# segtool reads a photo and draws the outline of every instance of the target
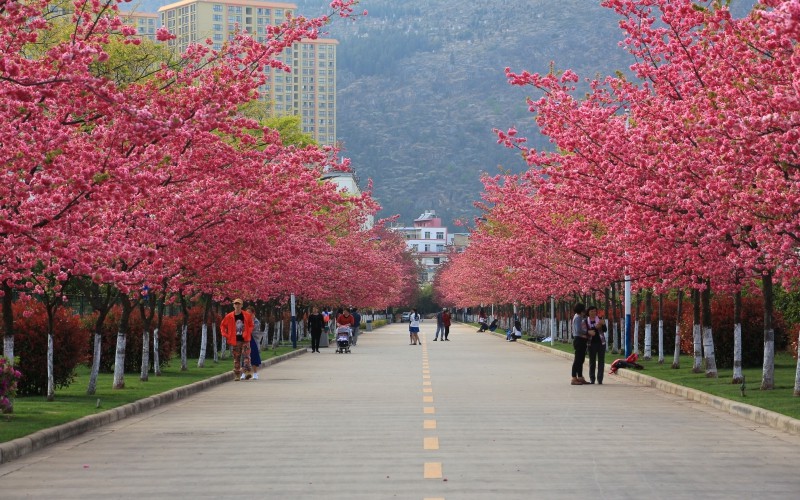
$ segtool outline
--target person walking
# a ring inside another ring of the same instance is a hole
[[[413,308],[409,318],[410,345],[416,345],[421,344],[419,337],[420,316],[417,312],[417,308]]]
[[[345,327],[349,328],[350,333],[349,334],[350,342],[352,345],[352,331],[354,319],[347,308],[342,308],[344,309],[340,309],[336,319],[337,329],[337,335],[339,332],[339,328]]]
[[[443,314],[444,310],[437,312],[436,316],[437,326],[435,334],[433,341],[437,341],[441,332],[443,342],[445,340],[444,329]]]
[[[589,375],[590,379],[589,384],[595,384],[596,380],[598,384],[602,385],[604,372],[604,360],[606,348],[606,338],[605,334],[607,329],[603,318],[599,317],[595,306],[589,306],[587,310],[586,326],[588,337],[589,367]]]
[[[351,311],[351,314],[353,318],[352,335],[352,344],[353,346],[357,345],[361,320],[361,315],[357,312],[357,308],[353,307]]]
[[[260,327],[260,322],[256,316],[254,306],[249,305],[247,310],[251,315],[253,319],[253,328],[250,341],[250,359],[252,370],[252,376],[253,380],[259,380],[258,370],[262,363],[260,355],[260,344],[263,334]]]
[[[574,308],[575,314],[572,321],[572,328],[573,344],[575,351],[574,360],[572,366],[572,376],[571,385],[582,385],[587,383],[582,374],[586,355],[588,335],[586,329],[586,322],[584,321],[583,314],[585,307],[582,303],[577,303]]]
[[[225,337],[228,343],[231,347],[233,357],[235,381],[242,379],[251,379],[252,373],[250,354],[250,342],[254,324],[252,316],[246,311],[242,310],[243,300],[237,297],[233,302],[234,310],[226,315],[223,319],[220,326],[221,335]]]
[[[451,324],[451,315],[448,309],[444,308],[442,315],[442,319],[444,328],[444,340],[449,342],[449,332]]]
[[[320,353],[319,349],[322,332],[326,322],[324,315],[320,313],[318,307],[313,307],[312,312],[308,317],[308,327],[311,334],[311,340],[312,352]]]

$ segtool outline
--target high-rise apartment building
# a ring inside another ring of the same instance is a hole
[[[121,12],[119,18],[126,24],[136,28],[138,36],[155,40],[156,36],[156,30],[161,26],[160,17],[158,14],[133,11],[134,12]]]
[[[298,115],[301,119],[302,131],[311,136],[321,145],[333,145],[336,141],[336,41],[331,39],[306,40],[285,50],[281,57],[283,62],[292,68],[291,74],[268,67],[268,82],[259,89],[267,111],[274,116]],[[268,26],[280,24],[295,12],[296,5],[288,3],[268,2],[245,0],[183,0],[159,8],[161,22],[176,38],[169,42],[176,50],[183,51],[192,43],[201,43],[208,39],[212,40],[214,48],[218,49],[239,30],[248,33],[259,41],[265,41]]]

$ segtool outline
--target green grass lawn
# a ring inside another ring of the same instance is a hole
[[[197,358],[187,360],[187,371],[180,371],[180,358],[173,358],[168,365],[162,369],[162,375],[157,377],[151,373],[147,382],[139,381],[139,373],[125,373],[125,389],[116,390],[112,389],[113,373],[101,373],[98,377],[96,394],[91,396],[86,394],[90,371],[88,366],[79,366],[76,370],[76,378],[69,387],[56,390],[54,402],[47,402],[43,396],[17,397],[14,403],[14,413],[9,415],[0,415],[0,442],[6,442],[38,431],[133,402],[141,399],[218,375],[232,370],[232,359],[229,355],[215,364],[212,357],[206,359],[204,368],[197,368]],[[260,352],[263,361],[293,351],[291,344]],[[308,342],[298,342],[298,348],[306,346]]]
[[[650,362],[640,358],[638,362],[646,368],[641,373],[663,380],[718,396],[770,410],[800,420],[800,397],[793,396],[794,383],[797,364],[794,358],[787,352],[776,353],[775,362],[775,390],[760,391],[762,367],[743,368],[745,379],[745,396],[741,396],[741,384],[731,384],[732,369],[726,368],[718,369],[718,378],[707,378],[704,373],[692,373],[693,357],[688,355],[682,355],[680,359],[680,368],[676,369],[671,368],[673,356],[671,352],[665,359],[664,364],[658,365],[657,354]],[[571,344],[557,341],[552,348],[573,354],[574,350]],[[623,355],[606,352],[606,372],[610,364],[616,359],[626,357]],[[550,342],[541,344],[550,347]]]

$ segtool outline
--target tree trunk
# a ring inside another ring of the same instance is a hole
[[[663,309],[663,303],[664,297],[663,293],[660,293],[658,301],[658,364],[663,364],[665,359],[664,352],[664,332]]]
[[[183,324],[181,331],[181,371],[188,371],[187,362],[187,336],[188,324]]]
[[[188,371],[187,362],[187,340],[189,317],[188,305],[186,299],[182,293],[179,293],[183,320],[181,331],[181,371]]]
[[[617,304],[617,284],[612,282],[611,289],[611,308],[613,312],[612,317],[609,318],[610,330],[609,334],[611,337],[612,342],[610,342],[612,345],[611,351],[613,355],[619,353],[619,339],[618,320],[619,318]]]
[[[13,311],[12,307],[13,301],[13,290],[6,280],[2,282],[3,302],[2,306],[4,326],[3,353],[10,366],[14,366],[14,332]],[[13,400],[10,404],[13,404]]]
[[[102,335],[99,333],[94,333],[94,340],[93,359],[89,382],[87,389],[87,395],[94,395],[96,391],[97,379],[98,378],[100,365],[102,348]]]
[[[692,370],[693,373],[698,373],[702,372],[702,346],[700,304],[700,292],[695,289],[692,290],[693,312],[693,338],[694,362]]]
[[[800,339],[798,342],[798,348],[797,357],[798,361],[796,366],[796,370],[794,390],[793,395],[796,397],[800,397]]]
[[[212,303],[211,295],[204,294],[205,303],[201,333],[201,346],[197,366],[199,368],[203,368],[205,364],[205,359],[207,355],[208,337],[208,325],[210,310]]]
[[[153,360],[154,376],[161,376],[160,362],[159,347],[159,328],[155,328],[153,332]]]
[[[765,273],[762,278],[762,290],[764,305],[764,351],[761,390],[770,390],[774,389],[774,338],[773,315],[773,305],[774,297],[773,292],[772,273]]]
[[[54,349],[54,342],[52,330],[48,332],[47,341],[47,392],[46,401],[54,401],[54,392],[55,388],[54,379],[54,367],[53,363]]]
[[[150,355],[150,337],[148,329],[144,328],[142,332],[142,356],[140,372],[140,381],[148,381],[149,377]]]
[[[133,306],[129,297],[123,295],[121,298],[122,310],[117,338],[113,383],[113,389],[122,389],[125,387],[124,378],[124,370],[126,342],[126,334],[129,327],[129,321]]]
[[[675,369],[680,369],[680,355],[681,333],[680,326],[682,318],[682,311],[684,292],[683,290],[679,290],[677,296],[676,325],[675,330],[674,353],[672,368]]]
[[[197,368],[203,368],[206,355],[207,345],[207,335],[208,325],[204,322],[201,329],[201,342],[200,351],[197,364]]]
[[[159,350],[160,346],[159,337],[162,327],[162,323],[165,310],[168,280],[166,277],[162,282],[162,292],[158,300],[157,309],[157,323],[153,335],[153,344],[154,360],[153,365],[154,371],[154,375],[158,377],[162,375],[162,372],[160,364],[160,354]]]
[[[713,378],[718,378],[718,373],[715,360],[714,344],[712,325],[711,306],[710,302],[711,298],[711,290],[710,281],[707,279],[705,288],[702,293],[703,346],[705,363],[705,371],[706,377]]]
[[[652,359],[652,291],[648,289],[645,293],[645,319],[644,317],[645,325],[644,350],[644,359],[648,361]]]
[[[635,316],[633,336],[633,353],[639,354],[639,335],[640,321],[641,291],[635,295],[636,301],[635,312]]]
[[[740,384],[743,382],[742,359],[742,334],[741,311],[741,290],[737,290],[734,294],[734,352],[732,384]]]
[[[212,324],[212,340],[213,356],[213,360],[215,364],[219,362],[219,356],[217,338],[216,322],[214,321]]]
[[[54,356],[54,333],[55,315],[61,301],[60,297],[56,294],[45,293],[42,299],[46,309],[47,319],[47,378],[46,401],[54,401],[54,389],[55,391],[53,358]]]

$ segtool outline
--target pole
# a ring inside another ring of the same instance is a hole
[[[295,304],[295,295],[291,293],[291,300],[290,298],[291,308],[291,325],[290,336],[292,343],[293,349],[297,349],[297,326]]]
[[[631,312],[632,308],[631,303],[631,283],[630,276],[626,274],[625,279],[625,352],[627,358],[632,352],[632,345],[633,341],[632,336],[632,319]]]
[[[551,296],[550,305],[550,330],[551,346],[554,346],[556,333],[555,314],[555,309],[554,296]]]

